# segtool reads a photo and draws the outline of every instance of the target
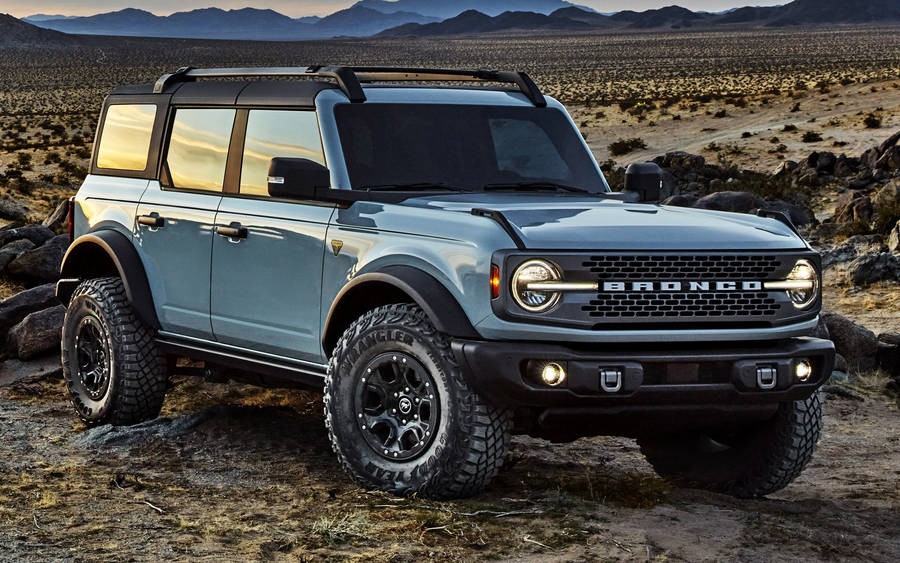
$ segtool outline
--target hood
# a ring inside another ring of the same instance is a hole
[[[451,212],[470,213],[474,207],[501,211],[516,230],[528,249],[569,250],[780,250],[807,248],[806,243],[787,226],[777,220],[742,214],[658,205],[625,203],[609,199],[539,194],[456,194],[410,199],[403,205],[442,209]]]

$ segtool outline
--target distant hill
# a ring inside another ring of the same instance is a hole
[[[466,34],[519,30],[586,30],[592,28],[589,24],[569,19],[528,12],[506,12],[494,17],[485,14],[475,10],[468,10],[455,17],[440,22],[423,25],[419,24],[408,24],[382,32],[377,36],[384,37],[419,37]]]
[[[877,23],[895,21],[900,21],[900,0],[795,0],[789,4],[776,8],[770,19],[769,25],[779,26],[807,24]]]
[[[10,15],[0,13],[0,47],[16,47],[20,46],[31,47],[61,46],[76,43],[76,39],[61,33],[44,29],[18,19]]]
[[[320,39],[338,36],[368,36],[405,23],[431,23],[438,19],[405,12],[387,14],[360,6],[355,6],[323,18],[310,19],[306,18],[294,19],[272,10],[248,8],[227,11],[217,8],[208,8],[174,13],[168,16],[158,16],[147,11],[132,8],[90,16],[59,20],[55,19],[33,22],[41,27],[74,34],[215,39],[290,40]]]
[[[662,8],[641,12],[627,11],[619,12],[609,17],[612,21],[623,23],[628,23],[629,27],[643,29],[666,27],[689,27],[699,22],[712,20],[712,15],[697,13],[678,6],[669,6]]]
[[[42,14],[34,14],[20,19],[29,23],[40,22],[53,20],[70,19],[77,17],[78,16],[68,16],[57,14]]]
[[[496,16],[506,12],[516,11],[521,12],[531,12],[548,15],[559,9],[576,6],[572,3],[564,0],[361,0],[355,5],[365,7],[386,13],[405,11],[443,19],[452,18],[466,11],[474,10],[490,16]],[[589,7],[583,10],[590,11]]]

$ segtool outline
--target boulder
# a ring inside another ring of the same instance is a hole
[[[870,222],[873,214],[873,207],[871,199],[867,196],[857,191],[844,193],[838,198],[834,216],[834,221],[838,223]]]
[[[838,314],[824,314],[823,318],[837,350],[847,361],[848,366],[861,370],[867,370],[874,369],[877,365],[878,340],[873,332]]]
[[[892,207],[900,207],[900,179],[890,181],[890,182],[877,191],[872,198],[873,205],[877,208]]]
[[[32,249],[36,246],[29,239],[20,239],[5,245],[0,250],[0,274],[4,271],[7,265],[24,252]]]
[[[878,148],[879,153],[883,154],[889,149],[897,145],[900,140],[900,130],[891,136],[882,143]]]
[[[889,375],[894,378],[900,377],[900,345],[884,342],[879,340],[877,352],[876,356],[878,367]]]
[[[864,255],[878,254],[886,250],[881,241],[879,235],[856,235],[822,253],[822,263],[825,268],[840,264],[848,263],[857,258]]]
[[[694,208],[734,212],[747,213],[754,209],[762,208],[765,204],[764,200],[749,192],[723,191],[711,194],[699,199],[694,205]]]
[[[817,154],[817,158],[814,167],[819,174],[833,175],[835,168],[837,158],[832,152],[823,152],[819,153],[812,153]]]
[[[23,253],[9,264],[7,271],[10,276],[28,283],[37,284],[50,281],[54,281],[58,279],[61,264],[69,243],[68,235],[59,235],[54,237],[42,246]]]
[[[3,219],[11,221],[23,221],[27,218],[28,208],[7,194],[2,194],[0,197],[0,219]]]
[[[691,207],[697,202],[698,198],[692,195],[676,195],[665,199],[662,203],[665,205],[677,206],[682,207]]]
[[[698,170],[704,167],[706,163],[703,156],[692,154],[682,151],[670,152],[663,156],[658,164],[664,168],[669,168],[675,171],[692,170]]]
[[[55,294],[55,284],[51,283],[32,288],[19,293],[0,302],[0,341],[5,338],[7,330],[18,323],[27,315],[59,304]]]
[[[14,228],[0,231],[0,247],[17,240],[26,239],[32,242],[36,246],[40,246],[55,236],[55,233],[48,228],[42,225],[29,225],[27,226]]]
[[[882,154],[876,163],[876,167],[883,170],[900,170],[900,147],[896,146],[893,146]]]
[[[65,307],[59,305],[27,315],[22,321],[11,329],[7,336],[6,351],[22,360],[28,360],[52,352],[59,353],[61,331],[65,315]]]
[[[763,209],[783,212],[790,218],[794,225],[801,226],[812,224],[816,222],[815,216],[813,211],[782,200],[774,200],[776,201],[765,202]]]
[[[836,160],[834,167],[833,174],[838,177],[847,177],[852,176],[857,173],[859,165],[858,159],[849,158],[842,154]]]
[[[870,169],[876,168],[877,161],[881,156],[882,152],[876,146],[867,150],[861,155],[860,160],[863,165]]]
[[[870,169],[863,169],[848,183],[848,187],[852,190],[858,190],[863,189],[870,185],[875,180]]]
[[[782,176],[791,174],[794,170],[798,169],[799,165],[797,162],[790,160],[785,160],[779,164],[773,173],[773,175],[778,176]]]
[[[63,229],[67,225],[68,215],[68,200],[62,200],[52,213],[43,220],[42,225],[55,232]]]
[[[884,252],[874,255],[863,255],[851,261],[847,266],[847,276],[851,282],[857,285],[867,285],[880,281],[900,281],[900,259],[888,252]]]
[[[820,182],[819,179],[818,172],[814,169],[808,170],[802,172],[797,179],[797,184],[801,186],[813,187],[818,186]]]
[[[898,221],[893,228],[890,233],[888,237],[888,246],[889,250],[895,254],[900,254],[900,221]]]

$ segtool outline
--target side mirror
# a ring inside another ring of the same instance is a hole
[[[308,159],[298,158],[286,158],[279,157],[271,159],[268,174],[268,194],[273,197],[296,199],[313,199],[317,189],[326,189],[330,187],[330,173],[327,167]]]
[[[636,194],[638,202],[658,202],[661,196],[663,179],[662,170],[657,164],[650,162],[643,163],[633,163],[626,169],[624,187],[624,191]]]

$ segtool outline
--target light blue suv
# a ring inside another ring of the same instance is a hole
[[[562,441],[597,435],[634,436],[658,473],[692,484],[745,496],[764,495],[786,486],[808,463],[822,428],[818,389],[833,367],[832,343],[811,337],[821,304],[820,260],[782,214],[755,216],[659,206],[660,172],[652,163],[631,165],[623,192],[613,193],[568,113],[521,72],[331,67],[304,68],[180,69],[151,85],[117,88],[104,102],[89,175],[69,208],[73,242],[64,261],[57,295],[68,307],[61,348],[65,376],[77,413],[89,424],[131,424],[158,416],[177,357],[205,362],[207,374],[265,385],[325,387],[325,419],[334,450],[347,473],[363,487],[441,499],[479,493],[500,468],[513,432]]]

